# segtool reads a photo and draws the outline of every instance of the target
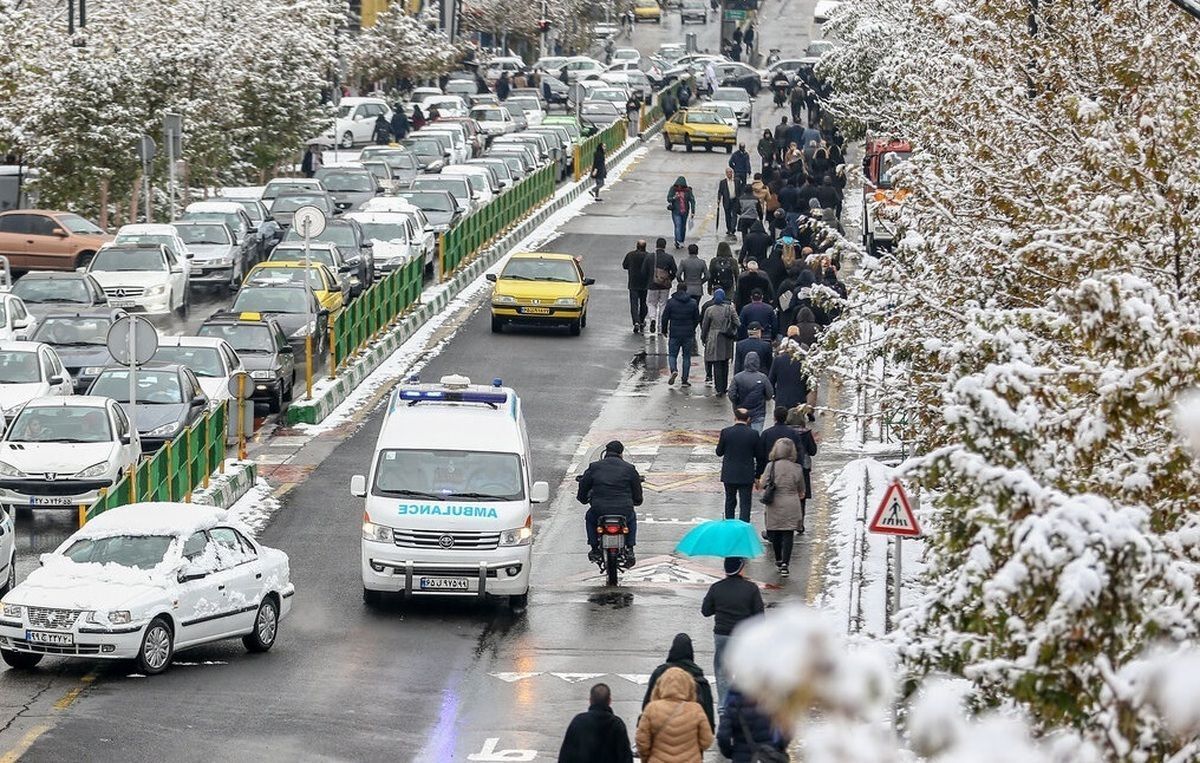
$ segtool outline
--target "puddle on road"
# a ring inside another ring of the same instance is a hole
[[[602,591],[591,594],[587,599],[589,603],[613,609],[622,609],[631,606],[634,600],[634,594],[629,591],[615,590],[617,591]]]

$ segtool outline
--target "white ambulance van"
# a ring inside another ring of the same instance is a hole
[[[391,394],[368,474],[351,478],[351,494],[365,499],[362,529],[362,574],[365,604],[377,605],[386,591],[412,596],[441,595],[469,597],[506,596],[514,609],[527,605],[533,537],[532,505],[549,500],[548,483],[531,483],[531,450],[519,397],[497,379],[492,386],[474,385],[464,376],[445,376],[436,384],[401,384]]]

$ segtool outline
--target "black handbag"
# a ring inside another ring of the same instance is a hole
[[[765,505],[770,505],[774,502],[777,488],[774,478],[774,462],[768,468],[769,472],[769,476],[765,479],[760,500]]]
[[[744,715],[739,710],[738,717],[743,735],[751,749],[751,756],[748,763],[790,763],[790,757],[786,751],[779,750],[772,743],[756,743]]]

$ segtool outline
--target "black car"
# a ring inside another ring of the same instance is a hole
[[[714,66],[717,79],[721,86],[739,87],[743,89],[753,97],[757,95],[762,87],[760,72],[750,66],[737,62],[725,62]]]
[[[73,379],[76,393],[81,395],[112,360],[106,344],[108,331],[116,320],[125,315],[122,310],[96,309],[98,310],[52,313],[43,318],[30,340],[37,342],[42,342],[54,348]]]
[[[30,271],[13,284],[12,293],[23,300],[30,314],[40,320],[53,312],[61,312],[65,310],[88,310],[107,306],[106,294],[95,277],[88,273],[47,271]]]
[[[421,173],[439,173],[446,163],[446,158],[441,144],[436,140],[430,137],[422,138],[411,137],[403,140],[399,143],[416,157]]]
[[[218,201],[226,201],[240,204],[257,230],[260,244],[260,254],[264,254],[280,241],[283,234],[282,230],[263,202],[257,199],[226,197],[218,197],[211,200]]]
[[[323,167],[317,170],[314,177],[323,183],[332,197],[337,209],[342,212],[357,210],[367,201],[383,192],[383,188],[371,172],[364,168],[336,167]]]
[[[268,403],[271,412],[276,413],[282,409],[283,401],[292,399],[297,376],[295,354],[285,332],[274,318],[253,314],[218,313],[210,317],[200,327],[196,335],[223,338],[233,347],[253,382],[252,399]]]
[[[434,232],[440,234],[444,233],[458,223],[462,215],[454,198],[447,190],[411,190],[398,192],[397,197],[405,200],[423,211]]]
[[[180,364],[151,363],[136,370],[135,383],[136,387],[135,400],[130,402],[130,372],[128,368],[117,366],[108,367],[93,381],[87,394],[112,399],[119,403],[135,424],[139,433],[143,452],[154,452],[200,419],[208,409],[210,402],[192,371]]]
[[[335,244],[344,258],[347,265],[353,268],[353,274],[358,276],[361,287],[356,294],[371,284],[374,270],[373,253],[373,243],[364,236],[360,223],[353,220],[333,219],[327,221],[325,229],[321,234],[310,240]],[[292,227],[283,238],[284,243],[303,242],[303,236]]]
[[[232,306],[231,313],[253,313],[274,318],[285,333],[298,363],[305,362],[306,338],[312,336],[314,367],[321,365],[327,351],[329,314],[320,304],[311,288],[306,284],[290,282],[281,284],[253,284],[242,287]]]

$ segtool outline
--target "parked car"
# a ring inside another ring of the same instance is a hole
[[[16,587],[15,548],[15,527],[13,519],[9,512],[0,506],[0,599]]]
[[[436,109],[439,116],[452,117],[467,116],[468,107],[464,99],[457,95],[439,95],[427,98],[422,107],[427,116]]]
[[[166,247],[160,244],[112,244],[101,248],[89,264],[87,272],[94,276],[104,289],[111,307],[142,313],[158,315],[173,312],[185,318],[189,305],[188,278],[181,261]]]
[[[0,342],[0,406],[5,420],[10,421],[25,403],[36,398],[71,395],[74,391],[73,381],[54,349],[45,343],[26,341]]]
[[[308,248],[308,261],[324,264],[341,279],[345,279],[349,285],[351,298],[359,296],[366,287],[360,276],[358,266],[349,263],[338,245],[327,241],[312,241]],[[285,241],[273,251],[267,262],[272,263],[290,262],[303,263],[305,259],[305,248],[303,243]]]
[[[477,83],[472,79],[451,79],[446,84],[444,88],[444,93],[448,95],[456,95],[465,98],[476,93],[478,88]]]
[[[685,24],[690,20],[698,20],[702,23],[707,23],[709,6],[706,0],[682,0],[680,7],[680,24]]]
[[[311,240],[335,244],[344,262],[332,265],[334,272],[351,280],[355,285],[354,292],[355,296],[372,281],[374,255],[371,241],[365,237],[359,224],[352,219],[336,219],[327,221],[325,231]],[[297,231],[290,230],[284,240],[291,243],[302,243],[303,239]]]
[[[411,190],[415,191],[426,190],[444,190],[449,192],[454,198],[459,210],[464,216],[470,214],[476,207],[472,200],[472,193],[469,181],[464,178],[440,175],[420,175],[414,181]]]
[[[186,260],[189,248],[183,240],[179,237],[178,232],[173,225],[163,224],[130,224],[119,227],[112,244],[162,244],[173,252],[178,260]]]
[[[73,270],[85,266],[100,247],[112,241],[112,237],[90,222],[72,213],[32,209],[0,212],[0,255],[7,257],[12,269]]]
[[[389,168],[392,181],[392,191],[408,187],[417,174],[421,172],[419,160],[412,152],[403,147],[391,146],[370,146],[363,149],[360,156],[365,165],[367,160],[376,160],[384,162]]]
[[[709,105],[720,105],[729,107],[734,113],[738,123],[748,126],[752,123],[753,105],[749,92],[740,87],[718,87],[710,97]]]
[[[153,359],[154,363],[182,365],[193,372],[201,388],[210,401],[210,406],[223,403],[231,398],[228,381],[235,373],[246,370],[238,354],[226,340],[216,337],[160,335],[157,350]]]
[[[516,123],[507,107],[503,106],[482,105],[471,108],[470,117],[478,123],[481,129],[489,138],[515,131]]]
[[[391,109],[385,100],[378,98],[354,97],[345,97],[340,101],[334,123],[319,139],[325,145],[337,145],[348,150],[356,144],[368,143],[372,141],[377,117],[381,115],[390,122],[392,115]]]
[[[396,199],[407,201],[424,213],[433,232],[440,234],[446,232],[460,221],[463,215],[456,200],[452,194],[446,190],[430,189],[426,190],[410,189],[397,194]]]
[[[47,271],[30,271],[15,281],[11,293],[20,297],[31,316],[40,320],[53,311],[61,311],[65,308],[84,309],[103,307],[107,306],[107,297],[99,283],[94,277],[86,273]]]
[[[25,403],[0,439],[0,503],[23,508],[72,508],[93,503],[101,490],[112,487],[142,457],[138,433],[132,430],[127,416],[117,403],[109,398],[71,395],[37,398]]]
[[[334,166],[326,165],[316,171],[314,177],[322,182],[333,199],[336,209],[341,212],[357,209],[367,200],[383,192],[383,188],[372,174],[360,165],[340,165]]]
[[[217,287],[230,291],[238,287],[244,274],[253,264],[255,256],[248,242],[238,239],[224,222],[214,221],[179,221],[174,225],[180,236],[187,244],[193,256],[189,285],[193,287]]]
[[[502,190],[510,188],[516,183],[519,178],[514,174],[510,165],[501,158],[491,157],[483,157],[470,160],[467,164],[473,166],[484,166],[489,167],[496,176]]]
[[[263,244],[256,227],[240,204],[231,202],[206,201],[190,203],[180,221],[219,221],[229,227],[240,247],[244,248],[254,260],[264,255]],[[179,220],[172,223],[178,225]]]
[[[473,148],[465,131],[458,125],[454,123],[443,123],[439,121],[430,124],[414,134],[419,137],[425,135],[443,135],[449,138],[450,142],[451,159],[450,164],[457,164],[462,163],[473,156]]]
[[[112,399],[121,405],[140,435],[141,448],[144,453],[152,453],[201,419],[209,408],[209,398],[203,391],[194,373],[183,365],[156,362],[136,368],[133,383],[136,387],[134,402],[130,401],[130,370],[121,366],[107,367],[92,383],[87,395]]]
[[[465,164],[460,164],[445,168],[437,177],[442,179],[459,177],[467,180],[470,186],[471,199],[475,208],[480,208],[491,202],[500,189],[492,189],[490,172],[486,169]]]
[[[597,75],[604,71],[606,67],[601,61],[584,56],[576,56],[568,59],[558,70],[560,74],[565,70],[567,83],[570,84],[593,74]]]
[[[285,238],[290,227],[296,210],[304,206],[313,206],[321,210],[329,219],[340,213],[332,197],[327,191],[318,193],[311,191],[290,191],[277,197],[272,208],[272,213],[284,232]]]
[[[166,671],[177,652],[213,641],[240,637],[248,652],[268,652],[277,638],[279,621],[289,614],[295,592],[286,553],[258,544],[245,528],[228,520],[226,511],[194,504],[146,503],[116,507],[94,518],[41,560],[43,564],[4,597],[0,617],[0,656],[12,668],[31,670],[48,654],[111,660],[132,660],[139,674],[152,675]]]
[[[0,341],[12,341],[28,339],[36,329],[38,324],[37,318],[28,311],[21,297],[9,292],[0,292]]]
[[[31,341],[44,343],[52,347],[60,358],[73,382],[76,393],[82,393],[111,360],[106,343],[107,335],[113,323],[124,315],[124,311],[104,308],[87,311],[53,312],[46,316],[32,336]]]
[[[616,103],[609,101],[602,100],[598,101],[588,101],[583,103],[580,108],[580,118],[583,123],[591,127],[593,132],[601,131],[624,118],[623,108],[619,109]]]
[[[264,252],[268,251],[282,239],[282,230],[278,224],[271,215],[269,210],[263,202],[254,198],[241,198],[224,196],[213,199],[213,201],[221,201],[239,204],[247,214],[256,229],[260,243],[260,251]]]
[[[319,180],[297,177],[276,178],[269,181],[263,189],[261,200],[268,210],[273,212],[273,204],[279,195],[292,191],[309,191],[322,192],[326,190]],[[363,148],[364,153],[370,151],[373,147]]]
[[[332,322],[350,299],[350,284],[348,278],[338,276],[325,264],[318,262],[310,262],[307,266],[302,262],[267,262],[256,265],[247,276],[245,285],[298,284],[307,284],[314,292],[321,307],[328,311]]]
[[[411,136],[401,141],[401,145],[406,148],[416,157],[421,173],[439,173],[448,161],[441,143],[432,136],[425,136],[419,137]]]
[[[426,216],[419,208],[409,205],[408,210],[391,212],[355,212],[349,214],[362,227],[365,237],[372,242],[377,273],[381,276],[392,271],[414,258],[418,259],[427,265],[432,263],[436,252],[435,235]]]
[[[246,371],[250,374],[254,387],[251,399],[267,403],[271,413],[282,411],[283,403],[292,399],[297,378],[296,356],[285,332],[274,317],[251,313],[243,314],[217,313],[207,319],[196,332],[200,338],[210,337],[226,341],[237,353]]]
[[[295,357],[305,359],[306,337],[312,336],[314,366],[319,365],[326,356],[328,337],[328,311],[321,306],[311,288],[304,284],[247,285],[241,289],[231,308],[234,313],[253,313],[274,318],[287,335]]]

